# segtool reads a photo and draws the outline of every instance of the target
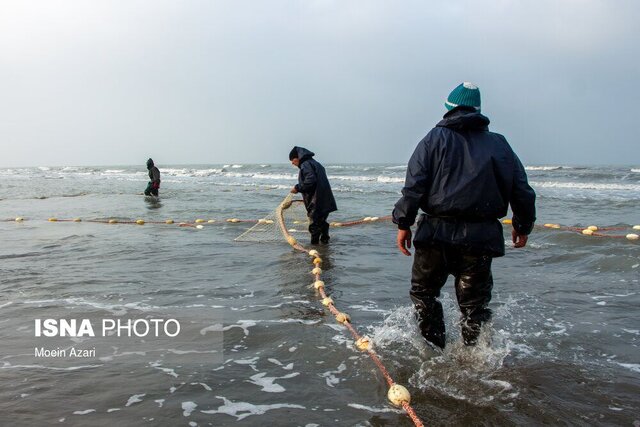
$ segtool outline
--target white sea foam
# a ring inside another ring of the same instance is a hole
[[[225,326],[221,324],[215,324],[201,329],[200,332],[201,335],[206,335],[207,332],[224,332],[234,328],[239,328],[243,330],[245,336],[249,336],[249,328],[257,325],[256,321],[250,320],[239,320],[237,324]]]
[[[94,409],[86,409],[88,410],[84,410],[74,411],[73,414],[76,415],[84,415],[95,412],[97,411]]]
[[[627,363],[623,363],[617,362],[617,364],[634,372],[639,373],[640,373],[640,364]]]
[[[269,358],[268,361],[281,367],[285,370],[292,370],[294,366],[293,362],[286,365],[285,365],[281,362],[278,360],[273,358]]]
[[[125,405],[125,407],[128,407],[136,403],[142,402],[142,397],[146,396],[146,393],[142,393],[144,394],[135,394],[130,397]]]
[[[196,403],[191,401],[186,401],[188,402],[182,402],[181,406],[183,410],[183,416],[188,417],[190,416],[192,412],[196,409],[197,405]]]
[[[546,171],[564,169],[572,169],[572,167],[566,166],[525,166],[525,170],[530,171]]]
[[[212,391],[212,388],[206,384],[204,383],[199,382],[195,382],[193,383],[189,383],[192,385],[201,385],[204,389],[208,391]]]
[[[400,177],[379,176],[378,176],[376,180],[381,183],[404,183],[406,178]]]
[[[330,175],[328,178],[331,180],[339,181],[356,182],[368,182],[391,183],[404,183],[404,177],[396,177],[384,175],[375,176],[359,175],[352,176],[344,175]]]
[[[150,366],[163,372],[175,378],[179,376],[175,371],[174,369],[162,367],[161,362],[157,361],[158,362],[154,362],[150,363]]]
[[[235,363],[241,365],[255,365],[255,364],[259,358],[260,357],[253,357],[255,358],[243,359],[238,359],[232,361]]]
[[[345,363],[341,363],[337,368],[336,370],[330,371],[325,372],[320,375],[321,377],[325,378],[326,383],[329,387],[333,387],[339,383],[341,380],[334,374],[339,374],[345,371],[346,371],[347,368]]]
[[[631,169],[630,170],[630,171],[636,173],[640,173],[640,169],[637,169],[633,168]]]
[[[377,408],[354,403],[349,403],[347,406],[357,409],[364,410],[373,413],[391,413],[404,414],[404,411],[396,408],[388,407]]]
[[[300,405],[290,404],[255,405],[247,402],[234,402],[222,396],[215,396],[218,398],[223,400],[224,404],[219,406],[217,410],[202,410],[201,413],[208,414],[226,414],[235,417],[239,421],[253,415],[261,415],[271,410],[286,408],[293,409],[306,409],[306,407]]]
[[[260,386],[262,391],[272,393],[278,393],[286,391],[284,387],[279,384],[275,383],[276,380],[281,379],[287,379],[295,377],[299,375],[299,372],[294,372],[281,377],[266,377],[266,373],[262,372],[264,373],[259,373],[252,376],[250,378],[247,382]]]
[[[579,190],[601,190],[608,191],[606,190],[625,191],[640,191],[640,185],[636,184],[599,183],[589,182],[568,182],[546,181],[530,181],[530,183],[533,187],[548,188],[570,189]]]

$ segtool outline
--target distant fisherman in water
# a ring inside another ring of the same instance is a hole
[[[298,183],[291,189],[291,193],[302,193],[307,213],[311,221],[309,228],[311,235],[311,244],[328,243],[330,238],[329,233],[329,225],[327,222],[327,218],[330,213],[337,210],[336,203],[324,168],[320,163],[313,159],[314,153],[304,148],[295,146],[291,151],[289,155],[289,159],[293,165],[299,168]]]
[[[158,197],[159,193],[158,191],[160,187],[160,172],[158,168],[154,164],[153,160],[150,157],[147,161],[146,165],[149,172],[149,178],[150,180],[144,192],[146,196],[152,195]]]
[[[442,306],[438,299],[449,274],[454,276],[456,296],[461,312],[461,330],[464,344],[476,345],[482,324],[490,320],[492,312],[488,307],[493,285],[491,269],[492,258],[504,255],[503,229],[498,219],[506,216],[509,204],[513,212],[512,225],[512,238],[515,249],[524,247],[535,222],[535,193],[528,183],[524,167],[504,137],[488,130],[489,119],[480,113],[480,91],[475,85],[465,82],[456,87],[450,94],[445,104],[448,111],[440,121],[417,146],[409,161],[404,188],[393,212],[393,221],[398,225],[397,246],[403,254],[410,256],[412,234],[410,227],[414,224],[419,208],[425,213],[420,215],[414,240],[415,256],[413,264],[410,295],[415,307],[421,333],[427,341],[441,348],[445,348],[445,329]]]

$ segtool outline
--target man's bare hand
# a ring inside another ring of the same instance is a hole
[[[517,233],[515,229],[513,229],[512,232],[512,240],[514,244],[514,248],[521,248],[526,246],[528,240],[528,236],[526,235],[520,235]]]
[[[290,190],[290,194],[291,193],[295,194],[298,193],[298,191],[295,186]]]
[[[407,248],[411,248],[412,233],[411,230],[398,230],[397,239],[397,246],[402,253],[407,256],[411,256],[411,254]]]

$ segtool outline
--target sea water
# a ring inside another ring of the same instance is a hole
[[[140,195],[147,183],[147,170],[139,166],[0,168],[0,383],[0,423],[15,425],[292,425],[412,425],[409,417],[386,401],[387,384],[369,358],[354,348],[351,336],[320,303],[312,287],[311,259],[283,242],[269,243],[233,242],[251,223],[226,223],[227,218],[258,219],[270,215],[296,182],[297,170],[289,165],[161,165],[160,201],[147,201]],[[624,238],[640,220],[640,166],[610,167],[527,166],[530,183],[537,193],[538,224],[553,223],[574,227],[599,226],[608,237],[585,236],[573,230],[536,227],[525,249],[511,248],[509,226],[505,226],[506,257],[494,260],[493,320],[476,349],[460,344],[457,307],[451,279],[443,290],[447,332],[447,350],[438,353],[424,343],[418,333],[408,295],[411,261],[395,248],[396,229],[388,221],[331,229],[331,245],[317,247],[324,261],[322,278],[339,309],[349,313],[356,328],[373,339],[376,350],[393,378],[412,392],[412,405],[426,425],[491,425],[562,424],[632,425],[640,423],[640,316],[640,244]],[[389,215],[400,194],[406,168],[402,165],[326,165],[340,211],[330,214],[331,222]],[[88,319],[97,333],[103,319],[177,319],[189,338],[179,341],[167,336],[121,337],[59,336],[45,339],[34,335],[35,319]],[[34,348],[67,350],[67,357],[34,357]],[[94,348],[95,356],[68,358],[70,348]],[[201,229],[176,225],[198,219],[216,219]],[[145,225],[103,223],[110,219],[125,221],[146,220]],[[48,222],[48,218],[66,219],[81,218],[82,222]],[[308,235],[296,235],[306,245]]]

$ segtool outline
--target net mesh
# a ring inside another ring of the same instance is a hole
[[[287,235],[299,236],[308,232],[309,221],[305,207],[302,199],[294,199],[292,194],[288,194],[275,210],[264,218],[260,219],[255,225],[233,240],[241,242],[285,242]]]

